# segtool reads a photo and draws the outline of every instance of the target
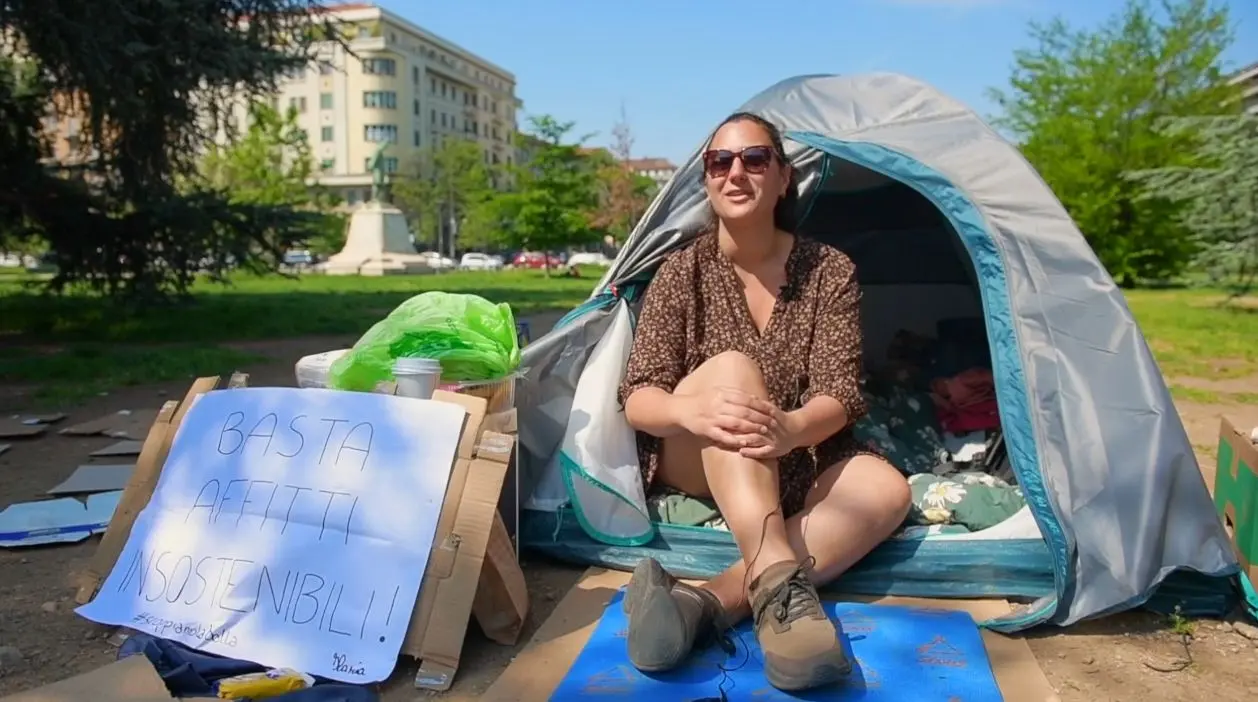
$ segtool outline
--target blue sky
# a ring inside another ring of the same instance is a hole
[[[983,94],[988,87],[1006,85],[1014,50],[1028,44],[1027,23],[1060,15],[1077,25],[1094,26],[1123,7],[1123,0],[689,0],[458,0],[454,2],[421,2],[417,0],[378,0],[380,5],[514,72],[526,114],[551,114],[563,121],[575,121],[578,134],[597,133],[590,144],[606,144],[623,105],[635,136],[634,155],[684,160],[720,119],[765,87],[791,75],[889,70],[917,77],[989,114],[993,107]],[[1258,0],[1233,0],[1231,8],[1237,39],[1227,58],[1234,69],[1258,60]]]

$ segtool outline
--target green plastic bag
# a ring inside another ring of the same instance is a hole
[[[520,361],[520,350],[513,312],[507,304],[496,304],[476,295],[434,291],[416,295],[403,303],[367,331],[350,351],[335,361],[329,369],[329,385],[336,390],[372,391],[379,382],[393,379],[392,369],[394,358],[419,357],[437,359],[442,365],[442,381],[478,381],[504,378],[517,369]]]

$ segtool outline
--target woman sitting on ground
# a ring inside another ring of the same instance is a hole
[[[769,682],[782,690],[800,690],[834,682],[851,672],[834,623],[823,613],[816,587],[836,578],[896,530],[907,514],[911,498],[906,479],[883,458],[858,446],[848,428],[867,411],[860,390],[862,339],[859,304],[861,296],[851,259],[832,247],[793,235],[798,190],[777,128],[757,115],[739,112],[721,123],[703,156],[704,184],[715,222],[695,243],[665,259],[646,293],[620,397],[629,423],[637,430],[641,465],[647,490],[664,489],[714,499],[739,548],[743,560],[699,588],[678,582],[649,558],[636,567],[624,601],[629,620],[628,647],[632,664],[644,671],[662,671],[678,666],[698,642],[751,614]]]

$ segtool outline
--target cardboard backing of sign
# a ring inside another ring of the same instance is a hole
[[[1258,582],[1258,493],[1258,447],[1250,440],[1249,435],[1238,430],[1225,416],[1221,420],[1214,490],[1216,508],[1232,540],[1238,559],[1252,581]]]
[[[499,498],[516,439],[506,434],[479,431],[485,419],[487,403],[484,399],[439,390],[432,399],[462,406],[467,414],[418,600],[400,653],[420,661],[415,686],[433,690],[448,690],[454,678],[486,558],[486,551],[495,529]],[[149,502],[180,423],[195,398],[220,386],[218,377],[196,379],[182,402],[168,402],[162,407],[146,439],[113,518],[87,570],[81,576],[76,600],[81,604],[91,601],[121,555],[137,516]],[[494,601],[518,607],[510,616],[500,614],[485,627],[497,641],[506,637],[501,620],[519,619],[521,627],[527,612],[527,592],[522,606],[518,596],[496,596]],[[516,560],[504,561],[500,546],[493,562],[500,574],[490,579],[509,584],[512,591],[523,591],[523,575]],[[248,376],[235,373],[228,387],[245,387]]]

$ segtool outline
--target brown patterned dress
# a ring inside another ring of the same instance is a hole
[[[788,517],[804,507],[806,496],[822,469],[859,454],[877,455],[855,442],[849,427],[868,411],[860,389],[862,340],[860,309],[861,294],[852,261],[839,250],[812,240],[797,238],[786,264],[786,282],[762,334],[751,319],[742,284],[730,260],[721,253],[715,234],[709,234],[666,258],[646,291],[626,372],[618,394],[621,404],[637,389],[653,386],[672,392],[678,383],[706,360],[725,351],[739,351],[757,362],[765,378],[771,401],[784,411],[796,410],[813,397],[825,394],[841,401],[849,414],[849,426],[815,447],[794,450],[779,460],[780,488],[783,512]],[[659,465],[661,439],[639,431],[637,442],[644,485],[649,494]]]

